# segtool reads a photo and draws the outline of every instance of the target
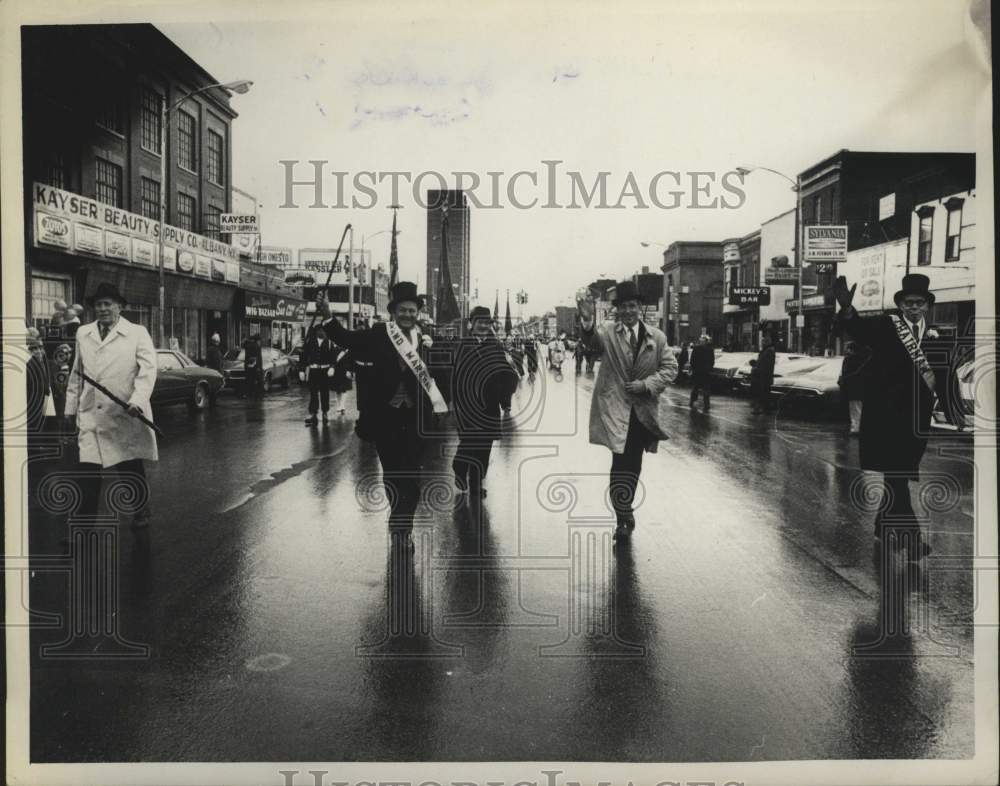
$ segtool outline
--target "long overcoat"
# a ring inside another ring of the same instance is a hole
[[[516,389],[518,378],[515,368],[507,361],[504,349],[495,337],[489,336],[480,342],[474,337],[467,337],[454,344],[454,365],[451,380],[451,393],[457,428],[461,436],[472,435],[493,441],[502,437],[501,399]]]
[[[582,331],[583,339],[591,349],[601,353],[602,360],[593,391],[589,425],[590,443],[604,445],[616,453],[623,453],[627,437],[631,413],[634,409],[639,422],[650,432],[650,439],[643,447],[648,452],[657,452],[658,440],[667,438],[665,423],[666,406],[661,407],[660,397],[669,382],[675,380],[678,372],[677,361],[669,348],[665,334],[655,327],[644,325],[645,335],[634,361],[628,338],[628,333],[623,324],[609,321],[601,324],[591,331]],[[629,381],[642,381],[644,390],[637,393],[626,393],[625,383]]]
[[[158,454],[155,434],[150,428],[88,383],[83,382],[78,370],[83,372],[130,405],[137,405],[148,419],[153,420],[150,402],[157,375],[156,350],[146,329],[121,317],[102,342],[96,322],[84,325],[77,331],[74,365],[67,384],[66,415],[76,415],[79,434],[80,461],[109,467],[134,458],[156,462]]]
[[[935,396],[921,375],[902,342],[889,315],[863,317],[849,313],[838,315],[838,320],[851,338],[870,347],[872,352],[864,387],[859,443],[861,469],[902,474],[917,479],[919,465],[926,448]],[[949,392],[950,358],[954,347],[952,342],[929,336],[925,329],[920,348],[935,374],[935,390],[946,406]]]

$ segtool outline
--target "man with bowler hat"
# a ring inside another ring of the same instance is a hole
[[[453,464],[456,485],[463,492],[470,490],[476,497],[486,497],[486,491],[481,484],[487,473],[493,441],[501,438],[501,409],[506,393],[516,387],[518,378],[515,370],[506,359],[504,349],[491,327],[491,312],[486,306],[474,307],[469,316],[470,335],[455,343],[451,395],[460,439]]]
[[[837,320],[850,338],[871,348],[870,372],[865,385],[860,427],[859,446],[861,469],[883,472],[883,502],[875,523],[875,538],[881,544],[905,546],[908,559],[915,561],[930,552],[912,506],[908,483],[919,480],[919,466],[925,451],[936,396],[947,406],[950,387],[948,360],[953,349],[951,343],[941,341],[927,322],[927,310],[936,300],[925,274],[907,274],[893,297],[898,310],[885,315],[860,317],[852,304],[856,284],[849,289],[844,276],[838,277],[833,290],[840,308]]]
[[[125,319],[120,312],[128,304],[115,285],[102,282],[89,300],[96,312],[96,321],[80,327],[76,333],[76,347],[73,367],[68,379],[65,412],[71,431],[74,418],[78,437],[82,492],[79,514],[86,517],[97,515],[102,478],[118,478],[134,488],[130,496],[140,499],[140,508],[131,522],[134,528],[145,528],[149,522],[148,488],[143,461],[158,461],[156,437],[152,429],[137,418],[141,415],[152,421],[150,400],[157,376],[156,350],[146,329]],[[81,371],[128,405],[123,407],[82,379]],[[107,495],[114,498],[126,495]]]
[[[422,333],[415,322],[424,302],[414,283],[402,281],[392,287],[389,309],[392,321],[355,331],[347,330],[340,325],[322,291],[318,294],[317,307],[325,321],[322,326],[338,346],[360,353],[372,363],[365,415],[370,421],[390,503],[389,525],[392,533],[405,536],[408,543],[420,491],[421,455],[432,413],[442,414],[449,409],[426,364],[426,354],[432,343],[430,336]]]
[[[678,372],[677,362],[662,331],[643,322],[641,318],[642,300],[634,281],[626,281],[616,285],[614,302],[619,321],[609,321],[595,327],[593,295],[588,291],[581,290],[577,297],[583,341],[592,349],[601,352],[602,363],[595,382],[590,413],[590,443],[607,446],[612,452],[609,493],[617,518],[615,541],[627,539],[636,525],[632,507],[642,465],[643,452],[657,452],[658,441],[668,437],[661,424],[660,397],[668,382],[675,380]]]

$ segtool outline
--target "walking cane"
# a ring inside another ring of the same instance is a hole
[[[347,224],[344,230],[333,261],[330,268],[326,282],[323,288],[324,293],[324,297],[328,297],[328,292],[333,273],[337,265],[344,241],[352,227],[352,224]],[[307,337],[312,330],[317,317],[319,313],[318,305],[314,312],[306,333]],[[353,288],[353,270],[348,269],[348,286]],[[348,330],[353,329],[353,325],[348,325]],[[353,268],[353,261],[348,265]]]
[[[127,411],[130,410],[129,404],[116,396],[104,386],[97,382],[87,375],[77,367],[77,372],[81,377],[84,382],[88,383]],[[140,413],[135,417],[154,431],[159,437],[165,437],[164,433],[157,425]]]

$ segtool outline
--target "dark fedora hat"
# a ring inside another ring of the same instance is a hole
[[[491,320],[491,313],[489,308],[484,306],[475,306],[469,314],[469,320],[473,321],[477,319],[484,319]]]
[[[120,293],[116,285],[109,282],[101,282],[97,287],[94,293],[86,299],[88,303],[92,307],[97,300],[108,298],[116,301],[123,307],[127,305],[127,301]]]
[[[633,281],[627,280],[616,285],[613,304],[617,305],[621,302],[633,300],[643,303],[643,299],[638,290],[636,285]]]
[[[929,291],[930,280],[926,275],[916,273],[905,275],[902,280],[901,289],[894,294],[894,301],[898,307],[902,299],[908,295],[917,295],[925,298],[929,305],[935,303],[935,297],[933,293]]]
[[[417,304],[418,310],[422,310],[424,306],[424,299],[417,292],[417,288],[416,284],[412,282],[400,281],[392,287],[391,294],[391,299],[388,305],[389,311],[393,310],[398,303],[405,301],[410,301]]]

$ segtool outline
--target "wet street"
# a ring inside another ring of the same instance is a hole
[[[123,527],[74,525],[75,572],[59,538],[69,533],[66,517],[32,506],[30,605],[40,626],[33,634],[31,752],[33,761],[727,761],[970,757],[973,753],[973,459],[970,441],[947,436],[930,443],[917,508],[930,519],[934,552],[919,571],[881,560],[870,533],[879,487],[857,469],[857,444],[840,424],[777,413],[753,417],[747,399],[716,395],[709,413],[687,407],[687,388],[670,388],[671,439],[645,457],[634,538],[612,550],[613,515],[605,498],[610,453],[586,440],[592,378],[541,374],[533,386],[522,381],[507,437],[495,447],[482,504],[455,498],[450,467],[455,435],[430,443],[414,551],[390,547],[375,449],[353,436],[353,393],[345,417],[312,429],[303,427],[306,393],[296,385],[255,402],[224,395],[213,410],[192,416],[181,406],[160,413],[160,461],[148,471],[155,519],[147,535]],[[881,570],[902,578],[913,633],[910,645],[879,646]],[[116,582],[100,585],[115,622],[99,636],[81,634],[92,595],[75,589],[105,552],[117,559]],[[46,507],[58,508],[57,483],[42,481]]]

